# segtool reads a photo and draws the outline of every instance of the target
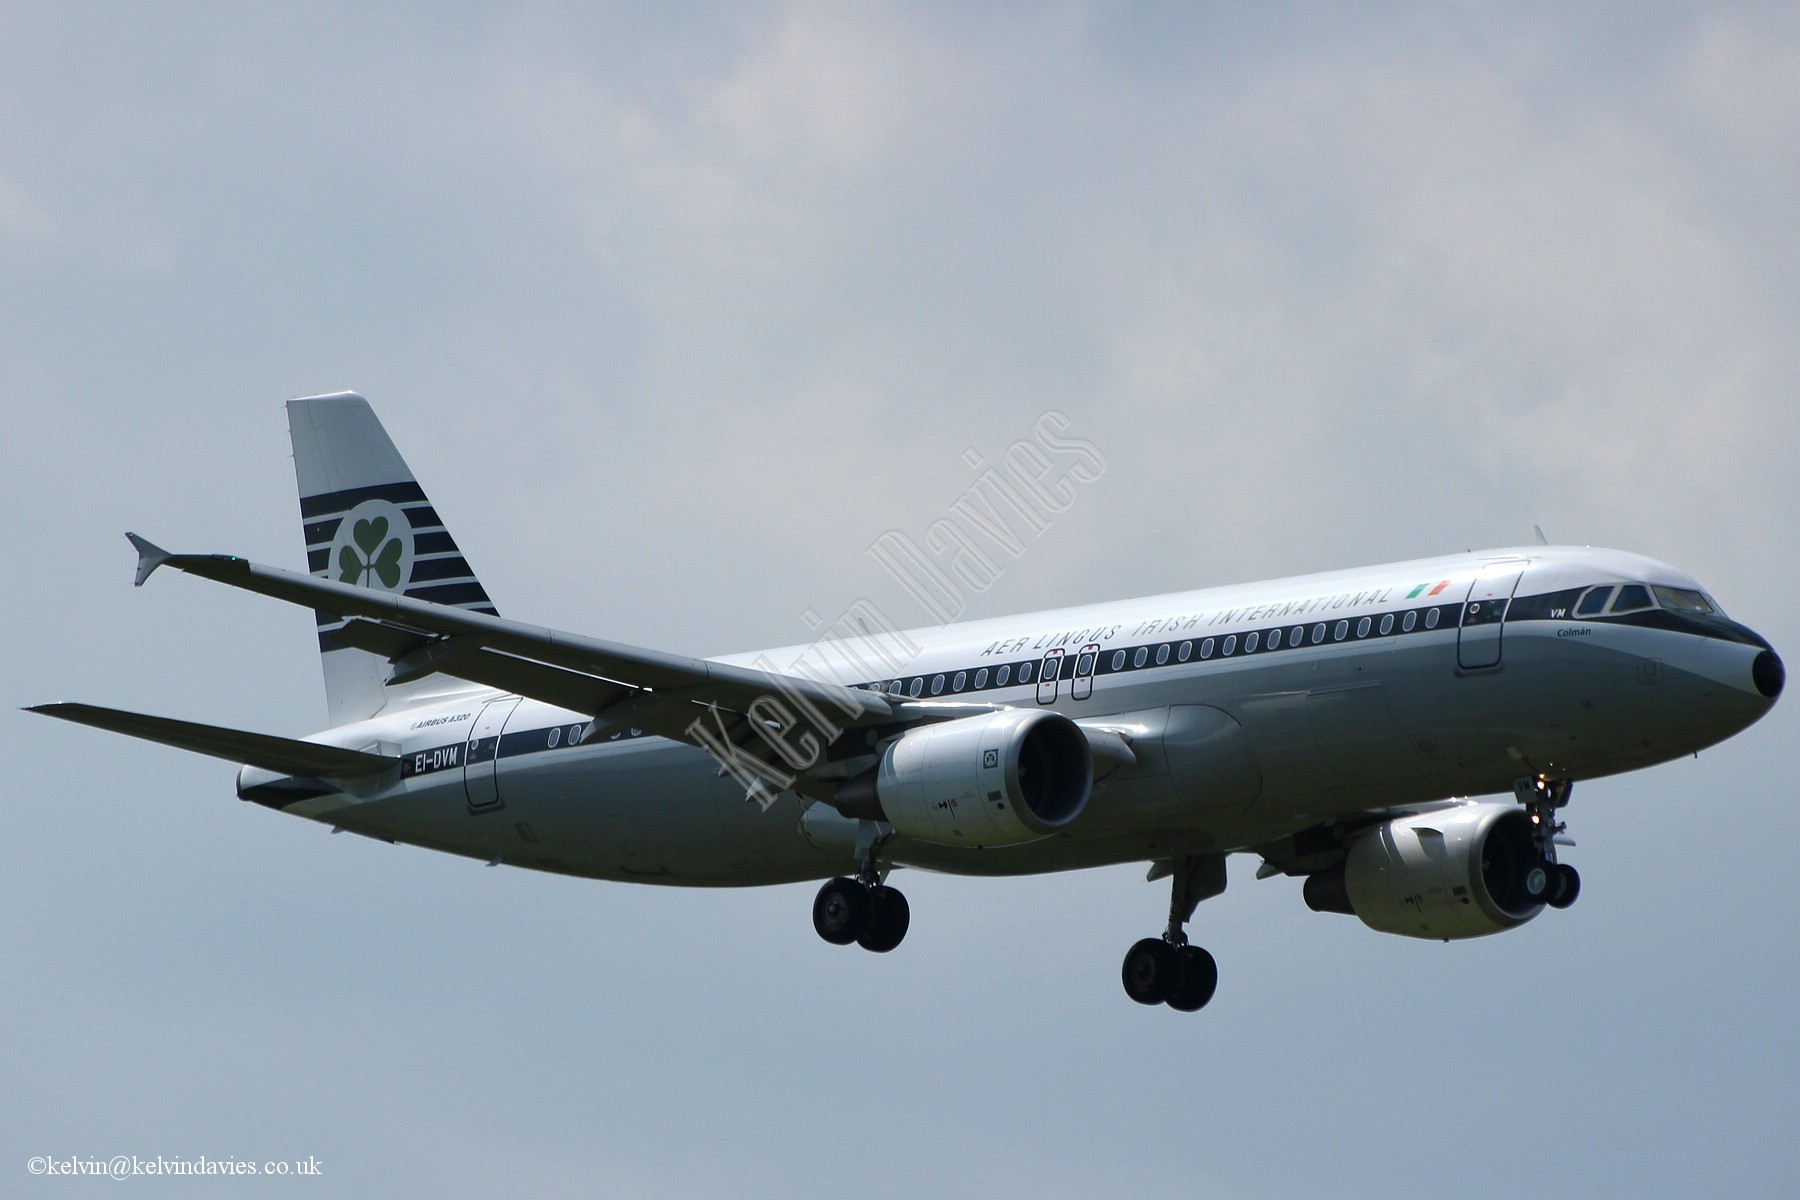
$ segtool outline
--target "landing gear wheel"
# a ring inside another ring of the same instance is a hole
[[[1553,908],[1561,910],[1570,907],[1578,897],[1581,885],[1579,875],[1574,867],[1564,864],[1557,864],[1551,868],[1552,874],[1550,891],[1546,902]]]
[[[896,948],[905,937],[910,921],[909,905],[902,893],[895,888],[880,885],[867,890],[871,908],[871,915],[866,927],[855,939],[862,948],[877,953],[886,953]]]
[[[857,880],[839,876],[823,885],[816,897],[813,907],[813,919],[816,932],[827,942],[838,945],[847,945],[857,940],[871,925],[871,900],[868,888]]]
[[[1145,938],[1134,944],[1125,957],[1122,967],[1122,980],[1125,990],[1132,1000],[1145,1005],[1157,1005],[1167,1001],[1180,983],[1180,961],[1176,948],[1160,938]]]
[[[1197,1011],[1208,1003],[1215,993],[1218,980],[1218,969],[1213,956],[1203,948],[1191,945],[1182,947],[1178,953],[1178,980],[1166,1002],[1170,1008],[1184,1012]]]

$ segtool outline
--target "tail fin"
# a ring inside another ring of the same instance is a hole
[[[310,573],[320,577],[494,615],[495,607],[366,400],[353,392],[291,400],[287,406]],[[327,699],[333,726],[364,719],[385,708],[468,687],[440,676],[388,687],[389,668],[384,657],[353,647],[343,637],[344,617],[320,610],[316,614]]]

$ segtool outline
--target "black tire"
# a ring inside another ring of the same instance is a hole
[[[908,902],[899,890],[885,886],[878,886],[870,890],[871,917],[867,926],[855,940],[862,948],[875,953],[886,953],[896,948],[904,938],[909,927],[910,915]]]
[[[1574,903],[1580,892],[1580,877],[1575,868],[1566,864],[1557,864],[1553,869],[1553,880],[1548,904],[1555,909],[1566,909]]]
[[[1216,962],[1209,952],[1198,946],[1186,946],[1179,951],[1178,982],[1166,1002],[1173,1010],[1192,1012],[1201,1009],[1212,999],[1217,987],[1218,973]]]
[[[871,907],[868,889],[856,879],[840,877],[831,880],[821,887],[813,906],[813,921],[819,936],[827,942],[838,945],[847,945],[857,940],[870,924]]]
[[[1125,957],[1121,973],[1125,992],[1136,1002],[1146,1005],[1157,1005],[1166,1002],[1179,982],[1180,968],[1176,949],[1160,938],[1146,938],[1133,945]]]

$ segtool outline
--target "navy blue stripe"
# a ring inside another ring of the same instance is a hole
[[[466,561],[459,555],[439,558],[416,559],[412,566],[411,581],[415,583],[449,579],[460,579],[474,576]],[[331,565],[329,549],[308,551],[308,573],[332,578],[327,572]]]
[[[485,591],[478,582],[435,585],[421,588],[408,588],[404,594],[407,598],[445,605],[460,605],[472,603],[488,603],[489,599]]]
[[[1681,613],[1660,609],[1652,609],[1623,614],[1611,615],[1597,619],[1602,623],[1637,626],[1724,640],[1771,649],[1769,642],[1759,634],[1729,619],[1716,615]]]
[[[1206,634],[1124,646],[1110,646],[1099,652],[1090,674],[1100,676],[1232,660],[1300,649],[1316,649],[1379,638],[1456,630],[1462,604],[1455,603],[1369,614],[1367,632],[1359,632],[1364,615],[1296,620],[1253,630]],[[944,697],[1039,684],[1038,675],[1051,651],[1060,648],[1058,698],[1067,696],[1061,686],[1075,678],[1084,641],[1045,647],[1042,655],[1020,660],[982,662],[977,666],[872,681],[858,686],[918,698]],[[957,673],[965,674],[965,686],[959,691],[952,686]],[[1383,617],[1393,618],[1389,633],[1380,632]],[[941,675],[944,686],[934,694],[931,683]],[[1281,644],[1271,648],[1270,637],[1279,631]],[[1339,621],[1346,623],[1343,638],[1335,636]],[[1413,628],[1404,629],[1407,613],[1413,614]],[[986,676],[978,686],[975,682],[977,672],[985,670]],[[1322,638],[1315,643],[1312,632],[1321,627]],[[1435,611],[1436,621],[1428,629],[1427,618]],[[1247,649],[1250,637],[1256,637],[1255,649]],[[1296,628],[1303,633],[1300,641],[1292,639]],[[1229,654],[1224,649],[1229,638],[1233,648]],[[1157,662],[1157,654],[1165,652],[1165,661]],[[1180,650],[1185,644],[1188,654],[1184,660]]]
[[[448,579],[459,579],[473,575],[465,559],[459,555],[444,558],[417,560],[412,564],[411,581],[417,583]]]
[[[309,549],[328,548],[336,538],[342,523],[342,514],[305,525],[303,532]],[[444,532],[440,519],[428,505],[404,510],[416,541],[425,537],[436,535]]]
[[[1716,638],[1769,648],[1767,641],[1753,631],[1718,614],[1679,613],[1660,608],[1639,610],[1621,614],[1605,613],[1575,614],[1574,607],[1588,587],[1576,588],[1514,599],[1506,617],[1507,622],[1533,620],[1628,625]]]
[[[1099,650],[1088,674],[1095,677],[1277,653],[1432,632],[1448,633],[1458,628],[1464,605],[1458,602],[1356,616],[1292,621],[1248,631],[1208,634]],[[910,696],[916,682],[919,697],[958,695],[1038,684],[1047,655],[867,682],[857,686]],[[1587,620],[1598,623],[1629,624],[1765,645],[1756,635],[1726,618],[1676,614],[1660,609]],[[1583,588],[1549,595],[1514,599],[1505,620],[1553,620],[1551,609],[1564,609]],[[1075,678],[1084,643],[1078,642],[1044,649],[1060,649],[1058,697],[1065,695],[1060,685]],[[536,742],[547,730],[507,733],[499,752],[502,756],[543,746]],[[429,598],[428,593],[469,588],[479,593],[479,584],[461,584],[408,592],[415,598]],[[321,650],[338,649],[335,631],[320,634]],[[498,615],[490,604],[466,605],[474,611]],[[965,675],[963,689],[952,687],[957,674]],[[941,676],[944,685],[935,693],[931,682]],[[341,620],[320,613],[321,624]],[[1270,646],[1271,635],[1280,633],[1279,646]],[[1224,652],[1227,638],[1233,642],[1232,653]],[[986,672],[979,686],[975,682],[977,672]],[[1339,622],[1344,623],[1343,637],[1336,636]],[[1383,620],[1392,620],[1387,633],[1381,627]],[[1404,627],[1409,615],[1413,622],[1411,629]],[[1247,648],[1253,636],[1256,649]]]
[[[414,556],[421,556],[448,553],[457,553],[460,549],[449,533],[441,530],[429,532],[415,532],[414,543]]]
[[[340,491],[301,498],[301,513],[303,521],[311,521],[327,515],[340,515],[369,500],[377,499],[399,504],[426,500],[425,494],[415,480]]]

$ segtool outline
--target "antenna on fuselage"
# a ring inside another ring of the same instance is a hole
[[[1534,524],[1533,528],[1537,541],[1540,545],[1549,545],[1550,543],[1541,525]]]

